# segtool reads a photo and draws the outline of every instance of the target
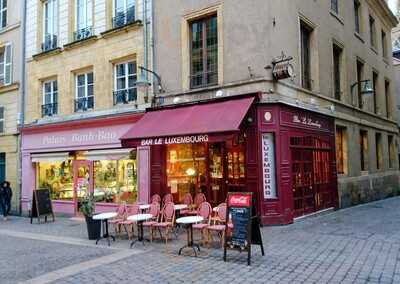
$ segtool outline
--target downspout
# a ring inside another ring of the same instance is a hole
[[[158,73],[156,69],[156,45],[155,30],[155,26],[154,19],[155,13],[154,2],[156,1],[150,0],[151,2],[151,46],[152,70],[157,73]],[[153,91],[154,95],[155,93],[158,89],[159,86],[155,86],[155,83],[156,81],[153,76],[152,79],[153,77],[152,83]]]
[[[143,59],[143,65],[147,70],[148,68],[148,29],[147,10],[147,0],[142,0],[143,8],[143,21],[144,25],[143,32],[143,46],[144,50]],[[145,102],[146,104],[149,100],[149,94],[148,89],[146,89],[144,97],[145,98]],[[145,73],[145,77],[148,81],[148,75],[146,71]]]
[[[22,213],[22,152],[21,148],[22,146],[22,139],[21,135],[20,130],[24,125],[25,119],[25,107],[26,85],[26,38],[26,29],[27,5],[27,0],[23,0],[22,3],[22,23],[21,34],[22,32],[21,41],[21,57],[20,62],[21,66],[20,81],[20,88],[19,109],[18,126],[17,124],[19,134],[17,143],[18,147],[17,152],[18,152],[17,175],[17,184],[19,196],[19,202],[17,210],[20,216]]]

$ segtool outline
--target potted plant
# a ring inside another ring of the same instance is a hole
[[[100,238],[101,230],[101,220],[93,220],[93,215],[95,211],[95,202],[93,194],[88,194],[81,200],[80,205],[80,211],[84,216],[86,221],[88,233],[88,236],[89,240],[95,240],[99,238]]]

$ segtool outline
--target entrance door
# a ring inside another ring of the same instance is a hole
[[[73,162],[73,166],[74,194],[75,214],[79,216],[80,203],[85,196],[86,195],[93,192],[93,162],[89,161],[84,161],[78,160]]]

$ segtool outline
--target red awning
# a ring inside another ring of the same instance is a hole
[[[246,115],[254,100],[254,97],[245,97],[247,98],[233,99],[219,102],[205,103],[151,111],[147,112],[127,133],[120,138],[125,147],[141,145],[180,144],[183,143],[196,143],[226,140],[226,135],[231,135],[239,131],[240,124]]]

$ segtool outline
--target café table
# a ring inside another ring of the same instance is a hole
[[[176,213],[176,219],[180,218],[181,214],[180,216],[180,211],[188,208],[188,205],[186,204],[175,204],[174,207],[174,209]],[[177,239],[178,236],[179,224],[176,223],[176,224],[174,233]]]
[[[109,234],[108,225],[108,220],[109,220],[116,217],[118,214],[115,212],[105,212],[107,213],[103,213],[97,214],[92,217],[94,221],[95,220],[101,220],[102,224],[102,231],[103,235],[99,235],[101,236],[96,240],[96,246],[100,240],[103,239],[107,239],[108,243],[108,246],[110,246],[110,239],[111,237],[113,241],[115,241],[115,237]]]
[[[193,224],[201,222],[205,219],[204,218],[200,216],[189,216],[187,217],[182,217],[177,219],[176,222],[179,224],[186,225],[187,231],[187,245],[184,246],[180,248],[178,254],[181,255],[182,250],[186,248],[192,248],[194,252],[196,257],[197,257],[197,252],[195,248],[197,248],[200,253],[200,246],[193,241]]]
[[[142,204],[138,206],[140,207],[139,208],[142,212],[143,213],[150,208],[150,204]]]
[[[145,241],[151,241],[149,240],[144,238],[143,233],[143,222],[148,220],[152,218],[154,216],[151,214],[135,214],[137,215],[132,215],[127,218],[127,220],[135,222],[137,222],[138,226],[138,238],[137,240],[133,240],[130,245],[130,248],[134,247],[133,246],[137,241],[142,242],[143,245],[145,245]]]

